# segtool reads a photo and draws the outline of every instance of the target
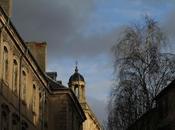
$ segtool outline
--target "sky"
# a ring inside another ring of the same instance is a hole
[[[175,28],[173,24],[175,21],[175,0],[27,0],[29,1],[21,0],[13,0],[13,12],[12,21],[19,33],[25,41],[46,41],[48,45],[48,60],[47,71],[56,71],[58,74],[58,80],[62,80],[63,84],[67,86],[69,78],[74,72],[75,66],[75,62],[78,61],[79,72],[83,75],[86,81],[86,93],[88,101],[90,105],[101,122],[106,119],[107,115],[106,114],[107,109],[106,107],[109,95],[114,82],[115,77],[113,73],[113,56],[111,52],[111,48],[115,43],[121,31],[126,25],[130,25],[134,23],[138,23],[143,19],[145,15],[149,15],[159,22],[164,29],[173,37],[175,33]],[[173,52],[172,45],[167,48],[167,50]]]

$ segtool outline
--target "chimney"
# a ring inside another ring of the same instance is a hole
[[[33,56],[43,72],[46,72],[47,58],[47,43],[45,42],[26,42],[26,44]]]
[[[52,79],[56,81],[57,76],[57,72],[47,72],[46,74]]]
[[[3,9],[7,15],[7,16],[11,17],[12,13],[12,0],[0,0],[0,5]]]

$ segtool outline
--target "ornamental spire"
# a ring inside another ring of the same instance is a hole
[[[75,66],[75,72],[78,73],[78,61],[76,61],[75,64],[76,68]]]

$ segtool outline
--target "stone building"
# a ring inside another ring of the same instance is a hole
[[[127,129],[130,130],[175,130],[175,100],[174,102],[175,96],[175,80],[174,80],[156,96],[155,99],[156,104],[155,108],[152,109],[144,114],[134,123]]]
[[[43,107],[45,96],[48,92],[47,81],[46,77],[43,71],[42,71],[26,45],[14,27],[9,18],[8,15],[10,11],[6,10],[10,7],[5,5],[9,5],[10,0],[0,0],[0,4],[5,7],[5,11],[0,7],[0,129],[3,130],[28,130],[26,129],[32,130],[36,130],[43,129],[43,124],[42,120],[45,118],[43,114]]]
[[[47,101],[48,125],[48,130],[83,130],[83,126],[82,125],[86,117],[80,104],[78,100],[72,90],[62,85],[60,81],[56,81],[56,74],[57,76],[56,72],[53,77],[53,73],[50,73],[51,74],[47,74],[52,78],[51,80],[48,76],[49,86],[49,87],[51,91],[50,95],[48,97]],[[52,76],[50,75],[52,74]]]
[[[75,73],[70,77],[68,85],[72,90],[74,92],[78,99],[82,107],[87,119],[86,120],[83,124],[83,130],[102,130],[102,129],[99,122],[98,121],[95,115],[88,104],[86,100],[85,89],[86,85],[85,87],[85,82],[84,77],[78,72],[78,68],[76,65],[75,72]]]
[[[24,42],[12,23],[9,17],[11,14],[11,0],[0,0],[0,66],[0,130],[83,130],[83,123],[86,118],[81,106],[77,98],[71,89],[62,85],[60,81],[56,81],[56,73],[46,73],[46,67],[47,57],[46,59],[47,51],[47,44],[44,42]]]

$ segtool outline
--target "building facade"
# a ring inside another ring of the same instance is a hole
[[[85,101],[85,97],[80,101],[77,97],[75,93],[69,88],[62,85],[61,81],[57,81],[56,78],[57,74],[52,72],[46,74],[47,56],[47,42],[24,42],[12,23],[10,19],[12,7],[12,0],[0,0],[0,130],[88,130],[95,130],[99,125],[97,120],[94,115]],[[89,123],[94,127],[88,127],[86,129],[83,123],[86,119],[87,117]],[[82,103],[85,103],[87,110],[86,112],[83,107]]]
[[[1,130],[18,130],[20,129],[25,130],[29,129],[30,130],[34,130],[43,129],[42,121],[44,118],[42,114],[43,110],[42,107],[46,93],[48,93],[47,88],[47,84],[46,79],[43,72],[38,65],[27,47],[9,19],[8,15],[4,12],[2,8],[0,8],[0,66],[0,124]],[[4,1],[0,1],[0,2],[7,3]],[[7,6],[2,6],[5,7]]]
[[[78,71],[78,67],[76,66],[74,74],[70,77],[68,85],[72,90],[74,92],[78,99],[81,105],[81,107],[82,107],[87,119],[85,121],[83,124],[83,130],[102,130],[102,129],[99,122],[98,121],[95,115],[88,104],[86,100],[85,89],[85,82],[84,78]]]
[[[50,73],[48,78],[49,86],[51,92],[47,99],[48,123],[48,130],[83,130],[83,122],[85,121],[86,117],[80,104],[74,93],[68,88],[62,85],[60,81],[56,81],[56,77],[55,77],[57,74],[54,75]]]

